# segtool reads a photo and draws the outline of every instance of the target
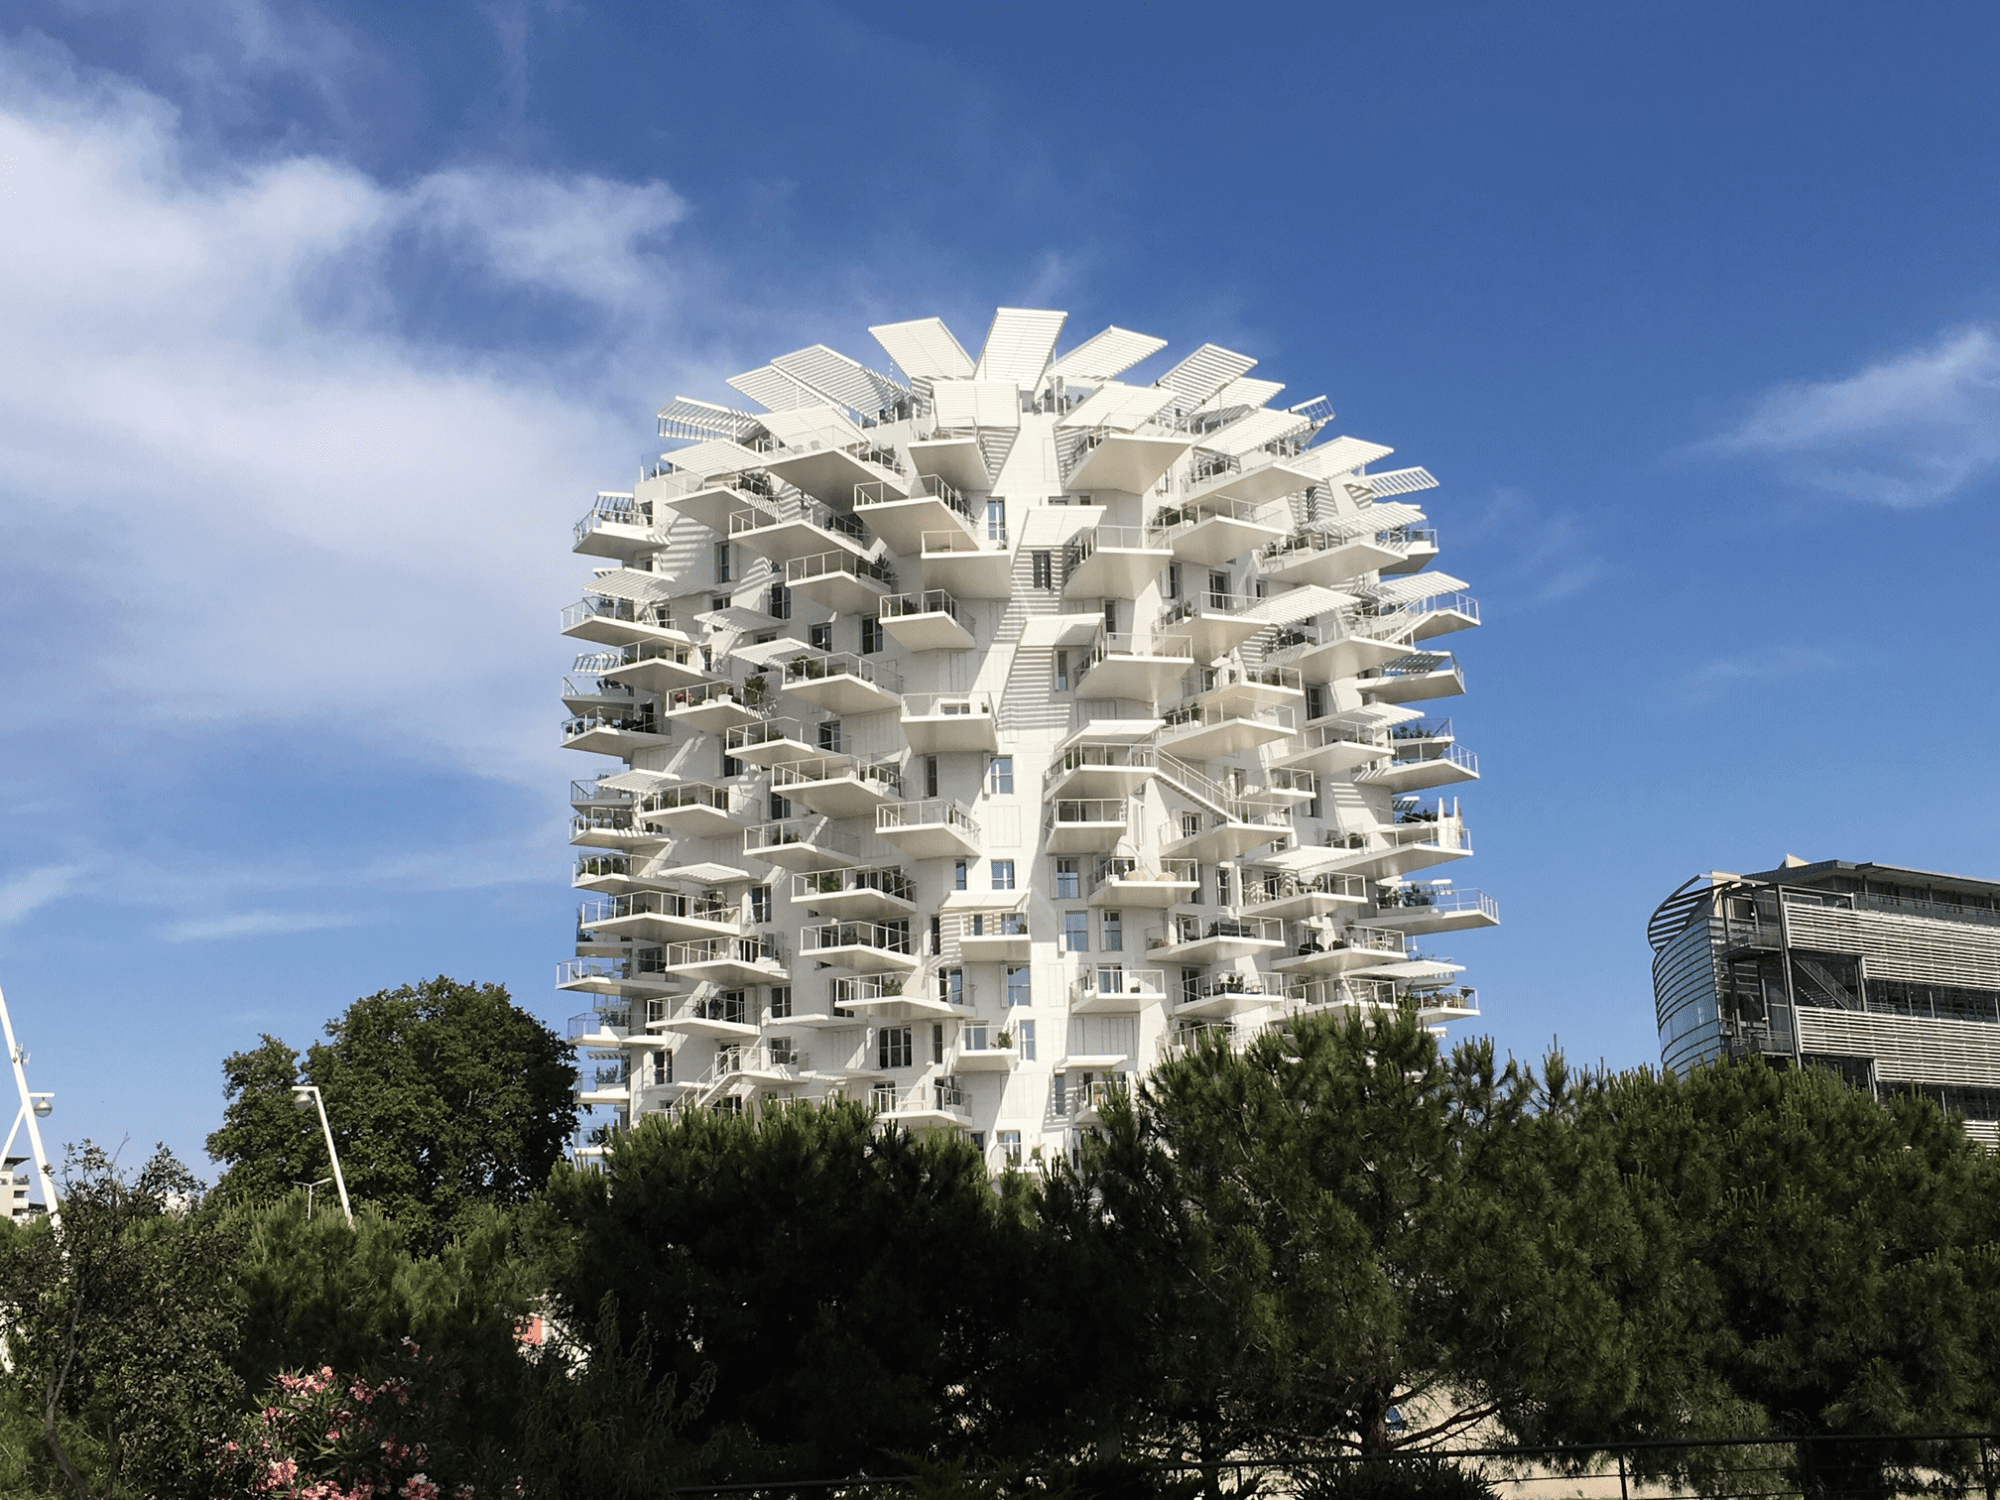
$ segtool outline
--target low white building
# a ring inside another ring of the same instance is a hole
[[[594,1003],[570,1028],[584,1055],[581,1101],[631,1121],[650,1112],[840,1094],[872,1102],[884,1117],[968,1131],[995,1163],[1064,1149],[1106,1095],[1201,1030],[1241,1036],[1293,1013],[1409,1004],[1433,1024],[1478,1011],[1457,964],[1428,950],[1436,934],[1495,923],[1494,902],[1454,881],[1472,846],[1456,793],[1479,769],[1432,703],[1464,688],[1445,637],[1479,622],[1465,583],[1432,570],[1437,540],[1412,496],[1436,484],[1423,468],[1383,468],[1389,447],[1329,432],[1324,398],[1287,405],[1249,357],[1212,345],[1155,361],[1166,341],[1112,327],[1057,355],[1064,313],[1000,308],[976,359],[933,317],[872,329],[896,374],[884,374],[818,345],[730,379],[755,410],[678,397],[659,414],[671,448],[629,493],[602,493],[575,529],[575,548],[600,564],[562,625],[583,649],[565,686],[565,744],[606,761],[573,786],[577,947],[559,982]]]

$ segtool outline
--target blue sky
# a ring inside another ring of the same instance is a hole
[[[1696,870],[1766,868],[1787,851],[2000,876],[1992,584],[2000,468],[2000,12],[1988,5],[1064,7],[281,4],[15,0],[0,31],[0,810],[0,974],[60,1140],[167,1141],[195,1161],[221,1107],[219,1060],[269,1030],[301,1046],[354,996],[437,972],[499,981],[552,1021],[571,1010],[550,988],[571,924],[556,617],[587,570],[566,552],[569,523],[649,449],[652,410],[675,391],[723,399],[722,375],[817,339],[871,359],[868,322],[941,313],[971,342],[1001,302],[1244,349],[1300,396],[1326,391],[1347,430],[1432,469],[1443,567],[1474,584],[1488,624],[1458,641],[1470,692],[1449,707],[1486,774],[1464,799],[1479,856],[1462,877],[1499,897],[1506,925],[1454,941],[1503,1047],[1633,1064],[1656,1060],[1643,921],[1657,899]]]

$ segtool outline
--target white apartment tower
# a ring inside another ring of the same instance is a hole
[[[1173,361],[1161,339],[1111,326],[1060,354],[1063,312],[1000,308],[975,359],[936,317],[872,328],[894,374],[813,345],[729,380],[754,410],[678,397],[659,414],[660,436],[677,441],[628,493],[603,493],[575,529],[575,550],[602,562],[562,624],[583,649],[565,686],[565,745],[616,764],[573,784],[575,883],[586,895],[560,986],[595,998],[570,1028],[584,1055],[580,1100],[630,1123],[649,1113],[845,1094],[909,1125],[967,1131],[996,1165],[1065,1149],[1106,1096],[1201,1031],[1240,1037],[1297,1013],[1409,1005],[1433,1025],[1478,1012],[1458,964],[1425,951],[1433,935],[1497,922],[1494,902],[1450,877],[1472,850],[1455,791],[1479,772],[1431,701],[1462,692],[1462,671],[1440,639],[1480,619],[1462,581],[1428,569],[1438,545],[1412,495],[1436,484],[1423,468],[1380,468],[1389,447],[1329,432],[1325,398],[1284,406],[1251,357],[1209,344]]]

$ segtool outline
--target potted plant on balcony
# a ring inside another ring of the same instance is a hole
[[[756,709],[761,706],[767,689],[767,679],[762,671],[748,675],[743,684],[743,700],[746,707]]]

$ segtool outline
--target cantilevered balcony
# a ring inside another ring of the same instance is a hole
[[[634,870],[643,862],[621,852],[580,856],[574,864],[572,888],[605,893],[618,893],[631,889]]]
[[[912,652],[941,649],[961,650],[973,647],[974,637],[959,603],[947,590],[938,588],[886,597],[879,601],[878,612],[882,627],[906,649]]]
[[[1190,860],[1160,860],[1149,866],[1130,856],[1113,856],[1098,860],[1087,904],[1118,909],[1164,909],[1194,899],[1199,891],[1197,862]]]
[[[1394,633],[1398,640],[1416,642],[1459,630],[1476,627],[1482,622],[1477,598],[1460,591],[1409,599],[1387,608],[1378,609],[1369,620],[1369,624]]]
[[[1358,832],[1328,836],[1329,867],[1381,881],[1472,855],[1470,836],[1459,815],[1455,801],[1429,809],[1416,805],[1415,798],[1397,799],[1391,823],[1370,834]]]
[[[1379,570],[1385,574],[1402,574],[1416,572],[1433,560],[1439,552],[1437,533],[1434,528],[1406,525],[1402,525],[1380,533],[1382,544],[1395,548],[1401,554],[1396,562],[1384,566]]]
[[[1240,909],[1247,915],[1285,920],[1296,920],[1362,911],[1371,901],[1369,883],[1357,874],[1331,872],[1309,875],[1269,870],[1243,872]]]
[[[1476,1017],[1481,1013],[1476,989],[1461,985],[1427,990],[1411,990],[1409,999],[1416,1009],[1420,1021],[1428,1025]]]
[[[609,646],[622,646],[643,641],[673,641],[688,645],[690,638],[676,626],[671,606],[666,600],[641,601],[588,592],[581,601],[565,608],[562,614],[562,633],[567,636]]]
[[[658,830],[637,824],[632,808],[597,807],[576,811],[571,820],[570,842],[575,845],[600,849],[626,850],[639,846],[660,847],[669,837]]]
[[[1129,835],[1129,802],[1123,797],[1113,798],[1056,798],[1048,804],[1046,849],[1053,854],[1112,853]]]
[[[917,801],[887,804],[876,809],[876,832],[910,859],[976,855],[982,846],[978,822],[963,804],[954,799],[934,798]]]
[[[794,717],[775,717],[744,724],[728,729],[725,738],[726,753],[732,758],[754,766],[763,767],[822,754],[815,730],[810,731]]]
[[[1265,782],[1256,793],[1266,799],[1295,806],[1300,803],[1309,802],[1320,794],[1320,783],[1316,773],[1306,770],[1276,767],[1267,769]]]
[[[1001,599],[1012,593],[1013,556],[1005,537],[970,536],[958,529],[924,532],[920,540],[920,558],[925,586],[946,588],[960,599]]]
[[[656,997],[668,995],[681,985],[680,977],[668,971],[660,950],[641,950],[629,959],[612,960],[589,958],[568,959],[558,965],[557,988],[568,991],[627,997]]]
[[[831,444],[797,449],[783,447],[765,456],[765,466],[771,474],[817,500],[829,503],[848,503],[859,486],[879,486],[883,494],[905,493],[911,485],[894,453],[869,441],[837,446]]]
[[[992,481],[981,434],[976,426],[936,430],[930,437],[913,439],[906,444],[911,464],[919,473],[913,489],[935,476],[962,492],[987,491]]]
[[[908,919],[890,922],[846,921],[805,926],[800,933],[800,957],[844,968],[871,971],[914,970],[920,962],[912,944]]]
[[[959,1026],[950,1063],[957,1070],[968,1071],[1009,1072],[1021,1061],[1015,1033],[1000,1024],[983,1019],[963,1021]]]
[[[681,783],[660,788],[646,795],[636,808],[638,822],[679,836],[703,838],[726,836],[743,822],[744,795],[725,785],[702,783]]]
[[[1165,710],[1158,741],[1159,750],[1198,763],[1290,739],[1295,729],[1295,711],[1288,707],[1254,707],[1238,701],[1197,701]]]
[[[1319,975],[1329,975],[1400,962],[1407,956],[1404,934],[1396,929],[1351,924],[1333,931],[1325,922],[1301,922],[1292,924],[1285,953],[1273,960],[1271,967],[1279,972]]]
[[[901,725],[911,750],[921,755],[970,751],[996,751],[998,744],[990,694],[909,694],[902,699]]]
[[[1031,941],[1027,917],[1023,909],[1026,896],[1024,892],[1010,902],[1005,893],[977,898],[983,902],[990,899],[993,904],[982,909],[962,910],[955,917],[951,934],[961,961],[1026,963],[1031,955]]]
[[[916,889],[904,871],[890,865],[795,874],[792,879],[791,900],[820,916],[840,920],[907,920],[916,910]]]
[[[854,1024],[853,1016],[881,1019],[905,1019],[913,1017],[963,1017],[969,1014],[970,990],[961,983],[955,988],[926,989],[908,969],[838,977],[831,984],[832,1005],[838,1010],[850,1013],[848,1024]]]
[[[1248,973],[1232,969],[1200,976],[1191,987],[1180,987],[1170,999],[1169,1012],[1172,1018],[1225,1017],[1282,1004],[1286,993],[1282,976],[1252,971]]]
[[[1231,500],[1257,506],[1268,506],[1272,501],[1301,492],[1322,481],[1314,470],[1302,467],[1296,455],[1253,453],[1242,456],[1234,468],[1227,467],[1196,482],[1187,492],[1182,503],[1186,507],[1202,507],[1220,500]]]
[[[1371,633],[1367,627],[1378,626],[1377,621],[1358,621],[1319,626],[1288,626],[1279,630],[1267,645],[1265,659],[1268,664],[1293,667],[1313,679],[1339,680],[1383,665],[1408,653],[1406,644]]]
[[[970,1128],[971,1116],[966,1096],[955,1080],[945,1079],[900,1090],[893,1084],[877,1084],[868,1093],[868,1104],[878,1117],[914,1128]]]
[[[667,944],[662,951],[668,968],[686,979],[732,986],[786,981],[789,976],[779,938],[775,934],[756,935]]]
[[[1156,968],[1127,968],[1120,963],[1085,963],[1072,983],[1070,1001],[1071,1013],[1134,1013],[1165,1002],[1166,996],[1164,971]]]
[[[1256,917],[1228,917],[1203,920],[1188,914],[1173,920],[1168,931],[1149,941],[1148,959],[1163,964],[1207,965],[1241,958],[1278,953],[1286,945],[1283,922]]]
[[[887,761],[867,761],[845,755],[808,757],[771,766],[770,789],[818,814],[839,818],[871,815],[878,806],[901,798],[903,782],[899,766]]]
[[[662,538],[654,528],[651,503],[637,502],[631,493],[599,492],[589,512],[573,527],[573,551],[581,554],[607,557],[624,561],[653,552],[662,545]]]
[[[1062,592],[1066,599],[1108,598],[1135,599],[1174,558],[1171,548],[1145,528],[1099,525],[1071,537],[1064,550]]]
[[[1080,433],[1068,468],[1066,486],[1073,491],[1089,492],[1102,490],[1144,495],[1193,444],[1193,436],[1150,422],[1128,432],[1102,426]]]
[[[901,678],[895,670],[879,660],[846,653],[808,653],[786,659],[782,665],[782,691],[834,714],[858,715],[897,708],[900,704]]]
[[[1394,928],[1414,935],[1495,926],[1500,920],[1497,902],[1481,890],[1455,888],[1448,882],[1402,884],[1382,889],[1377,895],[1375,909],[1370,920],[1377,925]]]
[[[1100,630],[1082,666],[1076,687],[1079,697],[1132,700],[1154,705],[1180,681],[1194,661],[1193,642],[1185,635],[1149,636]]]
[[[676,689],[662,697],[664,716],[671,723],[681,724],[705,734],[722,736],[730,729],[756,721],[763,716],[741,685],[720,681],[687,688]]]
[[[970,502],[951,484],[935,474],[921,474],[906,489],[877,480],[856,486],[853,495],[854,512],[863,518],[869,529],[899,555],[919,552],[925,533],[959,529],[976,539],[981,524]]]
[[[862,864],[862,845],[858,838],[835,830],[830,819],[819,817],[769,822],[745,828],[743,846],[744,856],[796,872],[817,872]]]
[[[1157,617],[1156,631],[1185,635],[1191,640],[1196,662],[1207,663],[1222,657],[1271,626],[1270,620],[1246,613],[1260,602],[1253,596],[1216,590],[1203,590],[1188,597],[1169,601]]]
[[[578,920],[595,932],[656,942],[682,942],[739,936],[743,926],[742,898],[711,890],[690,895],[672,892],[646,891],[608,897],[585,907]]]
[[[646,641],[623,646],[618,652],[616,661],[603,662],[601,673],[604,678],[644,693],[664,695],[674,689],[707,683],[715,679],[699,647],[678,641]]]
[[[1449,653],[1415,652],[1398,657],[1361,675],[1357,685],[1369,702],[1404,703],[1460,694],[1464,692],[1463,672]]]
[[[1449,720],[1439,721],[1419,721],[1436,732],[1420,737],[1399,735],[1406,726],[1395,726],[1391,732],[1394,756],[1356,774],[1355,782],[1400,793],[1417,791],[1479,779],[1478,756],[1454,743]]]
[[[607,652],[580,654],[571,673],[565,675],[561,697],[563,703],[573,717],[628,715],[637,711],[638,698],[631,688],[605,679],[599,674],[618,654]]]
[[[639,751],[655,748],[667,742],[667,732],[654,716],[648,703],[642,711],[611,712],[599,711],[566,719],[562,724],[563,748],[626,757]]]
[[[1296,668],[1273,664],[1247,665],[1235,662],[1225,662],[1197,669],[1186,681],[1188,702],[1236,708],[1303,708],[1305,701],[1304,678]]]
[[[741,993],[705,991],[668,1010],[662,1018],[649,1024],[656,1030],[709,1038],[726,1044],[756,1041],[759,1033]]]
[[[1407,549],[1379,539],[1377,523],[1364,516],[1349,516],[1330,521],[1311,523],[1261,547],[1258,554],[1263,576],[1275,580],[1332,586],[1362,574],[1401,562]]]
[[[1330,1013],[1343,1014],[1394,1011],[1400,1004],[1397,988],[1392,981],[1354,976],[1289,975],[1285,978],[1283,999],[1288,1011],[1298,1014]]]
[[[1044,799],[1061,796],[1090,798],[1123,797],[1141,792],[1157,773],[1157,761],[1152,747],[1123,740],[1083,736],[1071,738],[1058,752],[1044,774],[1043,793]]]
[[[727,535],[731,517],[745,511],[778,506],[780,487],[763,468],[747,467],[704,474],[663,470],[642,481],[636,492],[653,506],[656,514],[668,510],[693,520],[715,532]],[[742,457],[746,464],[754,457],[746,451]]]
[[[1169,546],[1175,558],[1187,563],[1212,567],[1285,537],[1291,522],[1282,506],[1224,496],[1211,486],[1203,486],[1201,491],[1176,506],[1164,508],[1154,516],[1151,530]]]
[[[792,560],[838,550],[863,559],[874,551],[873,541],[862,522],[851,514],[837,512],[823,504],[793,496],[781,501],[773,509],[758,508],[739,512],[729,519],[729,537],[782,568]]]
[[[1309,724],[1301,730],[1296,749],[1287,749],[1275,763],[1281,767],[1327,774],[1351,770],[1384,759],[1392,753],[1388,735],[1383,730],[1337,721],[1323,724]]]
[[[783,564],[786,587],[839,613],[874,612],[897,588],[895,570],[887,561],[856,556],[851,551],[833,550],[794,558]]]
[[[1209,811],[1182,814],[1179,828],[1161,830],[1162,854],[1167,857],[1192,859],[1207,864],[1233,858],[1292,833],[1292,824],[1285,808],[1245,800],[1223,812]]]

